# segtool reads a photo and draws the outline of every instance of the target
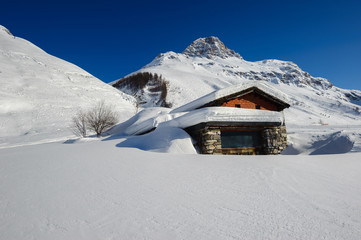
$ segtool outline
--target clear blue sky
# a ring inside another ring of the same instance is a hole
[[[79,66],[105,82],[110,82],[139,69],[148,63],[160,53],[168,51],[182,52],[192,41],[200,37],[217,36],[228,47],[236,51],[248,61],[256,61],[266,59],[276,59],[292,61],[314,76],[325,77],[339,87],[361,90],[361,0],[325,1],[230,1],[226,0],[218,1],[191,1],[187,0],[177,1],[78,1],[58,0],[38,1],[3,1],[1,5],[0,24],[6,27],[15,35],[29,40],[49,53]]]

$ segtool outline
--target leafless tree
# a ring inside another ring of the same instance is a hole
[[[80,111],[76,114],[77,115],[73,117],[72,122],[71,128],[74,134],[81,137],[86,137],[87,133],[87,120],[86,113],[82,111]]]
[[[90,109],[86,114],[86,118],[87,128],[90,130],[94,131],[97,135],[97,137],[100,137],[102,132],[106,131],[112,127],[117,123],[118,119],[118,118],[117,114],[113,111],[109,105],[106,105],[104,101],[99,101],[97,105]]]

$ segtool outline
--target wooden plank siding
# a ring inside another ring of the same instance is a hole
[[[278,111],[279,107],[273,102],[272,102],[268,99],[254,92],[223,102],[221,106],[226,107],[235,107],[251,109],[257,109],[274,111]]]
[[[257,109],[275,111],[281,111],[285,108],[288,108],[290,105],[254,87],[240,92],[236,93],[217,99],[197,108],[198,109],[206,107],[220,106],[229,107],[235,107],[251,109]]]

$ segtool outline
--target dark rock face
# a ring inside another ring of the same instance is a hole
[[[232,57],[242,58],[239,54],[234,51],[229,49],[216,37],[211,36],[213,37],[201,38],[200,38],[196,40],[182,52],[184,54],[191,57],[205,57],[209,59],[211,59],[215,57],[225,58]]]

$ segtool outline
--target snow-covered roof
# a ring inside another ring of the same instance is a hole
[[[221,123],[247,123],[251,122],[256,123],[266,123],[282,124],[284,119],[281,112],[252,109],[248,109],[224,107],[207,107],[187,112],[170,114],[164,111],[154,115],[150,115],[146,111],[138,113],[137,119],[142,119],[141,121],[137,121],[125,129],[124,133],[128,135],[135,135],[147,132],[161,125],[164,127],[174,127],[185,128],[196,125],[200,123],[216,122]]]
[[[171,113],[190,111],[196,109],[216,100],[251,88],[257,88],[265,93],[282,102],[286,104],[289,100],[288,96],[282,92],[278,90],[272,86],[263,82],[256,82],[252,81],[252,82],[243,83],[241,84],[235,85],[215,91],[197,99],[189,103],[174,109]]]
[[[165,122],[161,124],[171,127],[176,127],[185,128],[196,125],[200,123],[214,122],[235,123],[250,123],[248,122],[257,123],[273,123],[282,124],[284,118],[281,112],[252,109],[233,108],[227,107],[208,107],[195,110],[191,111],[170,121]]]

